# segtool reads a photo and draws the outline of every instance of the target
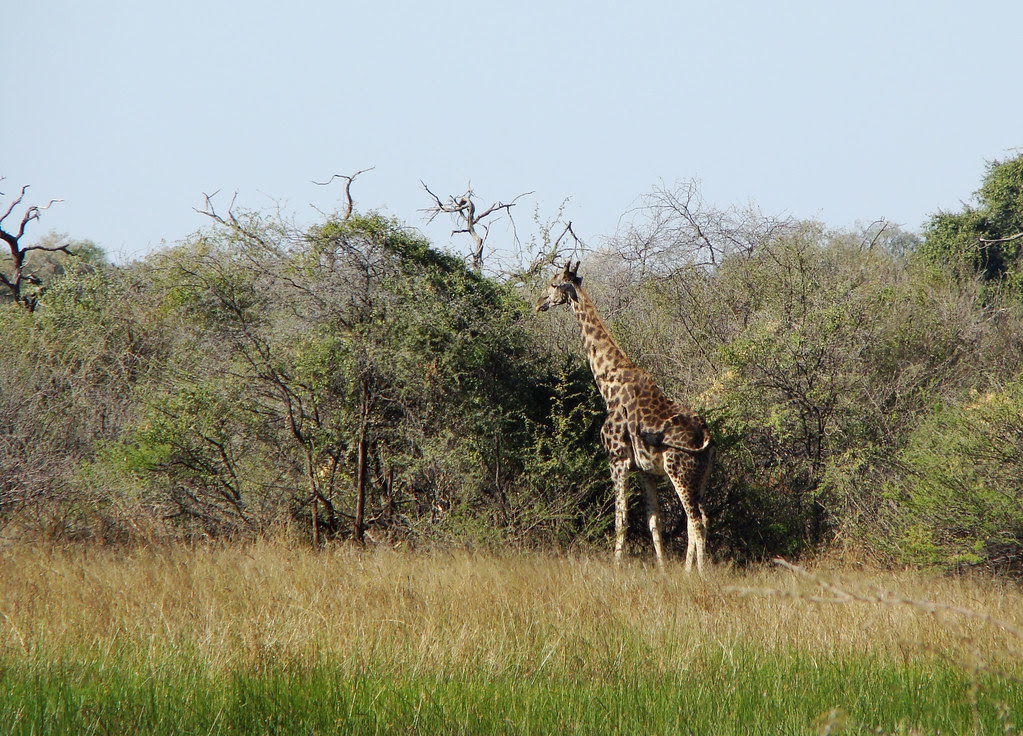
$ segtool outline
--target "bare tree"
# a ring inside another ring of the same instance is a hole
[[[9,231],[2,224],[24,200],[28,185],[23,185],[19,194],[11,203],[0,217],[0,238],[7,246],[10,252],[11,270],[9,274],[0,269],[0,282],[8,291],[13,299],[31,313],[37,307],[43,280],[26,266],[26,255],[32,251],[47,252],[63,252],[69,255],[75,255],[69,248],[69,244],[38,244],[24,247],[21,242],[29,223],[40,218],[42,212],[61,200],[52,200],[42,207],[35,205],[27,207],[18,226]],[[36,286],[30,291],[25,289],[25,285]],[[7,261],[7,256],[3,256],[3,261]]]
[[[449,197],[445,202],[428,188],[425,182],[421,182],[424,189],[434,200],[434,205],[422,211],[430,214],[426,222],[431,223],[439,214],[446,213],[452,216],[461,226],[453,230],[451,234],[468,233],[472,239],[474,244],[470,257],[472,268],[476,273],[482,272],[484,244],[489,233],[489,225],[485,220],[503,212],[508,216],[514,231],[514,223],[510,215],[510,210],[520,198],[534,193],[528,192],[517,195],[510,203],[495,202],[483,211],[477,211],[477,206],[473,199],[475,195],[470,184],[462,195]]]
[[[714,269],[728,255],[749,255],[761,244],[768,241],[792,225],[792,219],[766,217],[754,207],[734,208],[724,211],[705,205],[697,180],[675,182],[671,187],[662,183],[654,187],[631,213],[635,218],[623,226],[609,244],[624,260],[637,265],[642,273],[666,274],[689,268]]]

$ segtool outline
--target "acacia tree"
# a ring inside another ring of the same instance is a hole
[[[38,243],[34,245],[26,246],[21,243],[30,222],[40,219],[41,213],[60,200],[52,200],[44,206],[32,205],[26,208],[18,225],[8,230],[3,224],[23,202],[29,185],[23,185],[19,194],[11,203],[0,217],[0,238],[6,245],[9,251],[9,256],[4,256],[3,261],[4,268],[0,270],[0,282],[7,290],[11,298],[29,312],[36,310],[44,281],[26,264],[26,257],[33,252],[61,252],[74,256],[67,243]]]

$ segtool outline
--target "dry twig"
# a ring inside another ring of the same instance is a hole
[[[906,606],[931,614],[942,612],[955,614],[964,617],[975,619],[996,627],[1023,641],[1023,629],[987,613],[958,606],[911,598],[898,593],[878,589],[868,592],[861,592],[842,587],[809,572],[802,567],[789,562],[781,558],[775,558],[772,563],[820,587],[828,596],[813,595],[800,591],[783,590],[778,588],[761,588],[725,587],[725,592],[743,596],[758,595],[796,598],[822,604],[840,604],[854,602],[895,606]]]

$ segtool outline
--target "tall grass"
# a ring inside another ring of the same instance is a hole
[[[817,570],[818,580],[771,567],[742,572],[719,568],[704,580],[672,567],[665,575],[638,564],[615,567],[602,559],[368,552],[342,547],[321,551],[269,542],[222,548],[165,547],[118,552],[92,548],[6,548],[0,561],[0,732],[7,733],[660,733],[753,733],[882,732],[1001,733],[1021,720],[1023,697],[1023,591],[1007,581],[935,577],[927,574]]]

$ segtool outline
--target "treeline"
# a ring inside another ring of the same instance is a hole
[[[534,315],[529,307],[565,242],[542,225],[526,267],[486,277],[393,219],[346,209],[312,227],[296,228],[275,214],[231,212],[194,238],[125,266],[109,266],[94,247],[71,257],[58,248],[31,252],[45,278],[24,279],[25,291],[0,300],[4,336],[0,365],[0,525],[4,536],[98,539],[116,543],[159,539],[252,536],[287,529],[318,544],[330,539],[418,545],[444,544],[564,548],[607,544],[612,491],[598,432],[604,414],[568,312]],[[919,236],[879,221],[854,233],[745,211],[708,208],[691,184],[654,189],[632,224],[584,256],[581,274],[623,348],[675,397],[705,414],[720,450],[708,502],[711,548],[722,558],[745,560],[839,549],[885,561],[1023,571],[1023,158],[991,164],[973,207],[935,215]],[[666,534],[677,548],[685,544],[682,516],[667,493]],[[646,544],[638,507],[631,542]]]

